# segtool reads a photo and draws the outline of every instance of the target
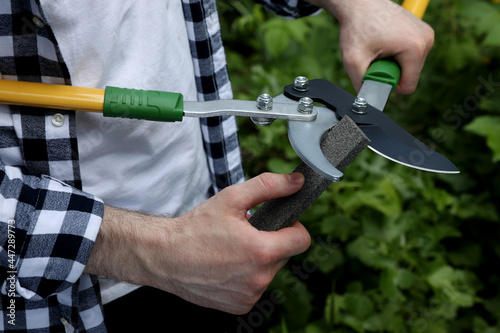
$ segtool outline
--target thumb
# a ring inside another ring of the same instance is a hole
[[[303,174],[296,172],[289,174],[282,174],[264,173],[245,182],[231,187],[233,192],[230,194],[233,198],[233,199],[238,201],[236,207],[245,211],[247,211],[257,205],[266,201],[277,198],[291,195],[297,192],[303,185],[305,180]]]

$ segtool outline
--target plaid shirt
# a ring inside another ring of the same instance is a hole
[[[48,109],[42,111],[31,108],[12,106],[0,106],[0,269],[2,318],[0,322],[0,331],[47,332],[105,332],[97,278],[83,273],[101,223],[104,208],[103,201],[81,190],[82,183],[79,168],[75,117],[74,112]],[[0,72],[3,79],[71,85],[71,78],[58,48],[57,42],[43,13],[38,0],[1,0],[0,5]],[[184,13],[195,71],[198,100],[228,99],[233,98],[222,44],[215,0],[182,0]],[[244,181],[238,142],[235,117],[215,117],[200,120],[203,138],[213,182],[214,194],[226,186]],[[315,12],[316,8],[297,0],[263,0],[263,5],[284,16],[297,17]],[[55,113],[63,113],[65,121],[61,127],[52,126]]]

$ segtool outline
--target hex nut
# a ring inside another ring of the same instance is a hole
[[[273,98],[268,94],[261,94],[257,99],[256,104],[258,109],[263,110],[272,110],[273,102]]]
[[[303,76],[299,76],[295,78],[293,87],[294,87],[295,90],[303,92],[308,91],[309,87],[309,80],[307,79],[308,78]]]
[[[299,100],[298,109],[299,112],[308,114],[312,113],[313,109],[313,101],[311,98],[307,97],[304,97]]]
[[[359,97],[357,97],[354,101],[351,108],[352,112],[359,114],[366,114],[367,112],[368,103],[367,103],[366,99]]]

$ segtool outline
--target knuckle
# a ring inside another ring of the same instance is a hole
[[[234,314],[236,314],[240,315],[248,313],[253,307],[255,303],[253,297],[245,296],[243,297],[239,297],[239,298],[236,305],[233,309],[234,310]]]
[[[271,282],[273,277],[266,273],[253,274],[253,275],[247,279],[243,289],[238,294],[234,296],[236,306],[233,308],[234,314],[238,314],[240,315],[245,314],[252,310],[255,305],[260,299],[267,288]]]
[[[414,53],[421,57],[427,54],[428,50],[427,40],[423,38],[416,38],[412,40],[412,42],[410,48]]]
[[[435,39],[435,32],[430,26],[426,26],[427,30],[426,28],[425,34],[426,32],[427,47],[429,50],[433,47]]]
[[[306,251],[311,245],[311,235],[306,231],[302,233],[301,238],[302,236],[301,241],[297,242],[298,244],[302,244],[301,250],[303,250],[302,252]]]
[[[257,183],[260,189],[264,191],[269,191],[277,187],[277,182],[273,174],[271,173],[263,173],[258,177],[258,181]]]
[[[362,60],[362,57],[360,56],[358,51],[353,49],[349,49],[342,52],[342,60],[344,64],[344,66],[350,67],[354,67],[358,65]]]
[[[225,201],[229,200],[235,196],[238,192],[234,190],[232,186],[228,186],[223,189],[214,197],[219,198],[220,198]]]
[[[247,314],[252,310],[253,306],[254,305],[250,306],[246,305],[243,305],[238,308],[239,309],[234,309],[231,311],[228,312],[234,315],[243,315]]]
[[[274,277],[274,275],[267,272],[259,274],[255,278],[254,285],[256,292],[256,296],[259,297],[272,281]]]
[[[434,29],[428,24],[424,22],[423,28],[425,36],[430,39],[434,39],[435,33]]]
[[[419,36],[412,39],[411,40],[410,46],[413,51],[422,56],[424,56],[428,54],[434,43],[434,31],[432,28],[428,27],[429,28],[425,28]]]
[[[263,293],[267,288],[272,281],[275,276],[265,272],[263,273],[259,273],[254,275],[248,282],[248,291],[247,300],[248,304],[255,304],[260,298]]]
[[[228,208],[236,205],[236,203],[240,202],[245,199],[244,198],[245,193],[244,192],[239,190],[235,185],[226,187],[219,192],[215,197],[220,201],[222,207]]]
[[[256,251],[254,256],[254,260],[258,266],[267,266],[273,264],[276,260],[276,254],[266,246],[260,246]]]
[[[246,314],[250,312],[257,301],[253,301],[253,297],[251,300],[249,297],[239,297],[235,303],[233,304],[228,312],[235,315],[242,315]]]

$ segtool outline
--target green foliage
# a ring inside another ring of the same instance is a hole
[[[468,130],[472,132],[485,137],[487,141],[488,147],[492,150],[493,154],[493,161],[496,162],[500,160],[500,116],[479,116],[474,119],[471,123],[466,126],[466,130]],[[500,30],[499,33],[500,36]]]
[[[344,180],[329,187],[300,219],[311,233],[312,245],[307,252],[294,258],[280,272],[268,290],[279,292],[283,301],[269,317],[273,332],[301,332],[312,333],[335,332],[500,332],[500,279],[497,266],[500,255],[500,220],[499,216],[500,178],[498,173],[500,154],[500,3],[478,0],[432,0],[424,18],[436,31],[435,45],[427,61],[416,92],[409,96],[392,96],[386,109],[388,115],[411,133],[436,150],[449,157],[461,170],[460,175],[441,175],[413,170],[391,162],[366,149],[346,170]],[[338,43],[338,23],[326,13],[297,20],[285,20],[269,13],[249,0],[219,2],[224,38],[235,98],[254,99],[263,92],[276,95],[298,75],[327,79],[353,93],[353,88],[343,68]],[[239,118],[240,138],[248,178],[266,171],[289,173],[301,162],[287,140],[286,121],[277,121],[269,127],[257,127],[248,119]]]

